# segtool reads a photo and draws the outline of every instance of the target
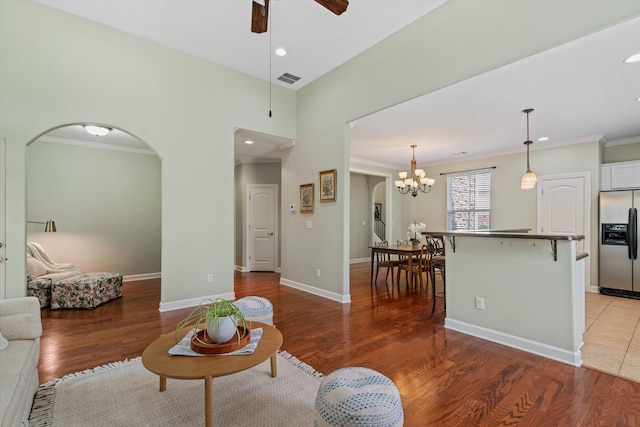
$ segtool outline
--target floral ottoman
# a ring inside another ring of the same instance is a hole
[[[92,309],[103,303],[122,296],[122,274],[106,272],[93,272],[70,277],[53,283],[51,287],[51,309],[68,308],[81,308]]]
[[[27,296],[34,296],[38,298],[41,308],[49,306],[51,301],[51,286],[52,280],[47,278],[39,278],[39,277],[32,280],[27,280]]]

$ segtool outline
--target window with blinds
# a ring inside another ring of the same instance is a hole
[[[447,206],[448,210],[448,230],[478,230],[489,229],[490,225],[490,186],[491,176],[490,172],[483,172],[471,174],[452,176],[447,176],[448,198]]]

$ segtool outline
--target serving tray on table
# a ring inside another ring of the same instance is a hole
[[[230,340],[224,343],[213,343],[206,332],[206,329],[197,331],[191,338],[190,346],[193,351],[203,354],[222,354],[231,352],[242,348],[248,344],[250,340],[250,330],[242,326],[238,326],[238,330],[241,336],[239,340],[237,334],[233,336]]]

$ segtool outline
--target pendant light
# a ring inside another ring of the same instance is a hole
[[[522,177],[521,184],[521,189],[533,189],[535,186],[537,181],[537,177],[535,173],[531,171],[529,160],[529,146],[534,142],[529,139],[529,114],[535,110],[530,108],[522,111],[522,112],[527,114],[527,139],[524,143],[527,148],[527,169],[525,173]]]
[[[414,197],[418,196],[418,191],[425,193],[429,192],[434,184],[435,180],[426,176],[425,170],[420,169],[416,169],[415,149],[418,145],[411,145],[410,147],[414,151],[410,165],[410,176],[405,172],[400,172],[399,175],[400,180],[396,180],[395,183],[398,189],[401,194],[409,194]]]

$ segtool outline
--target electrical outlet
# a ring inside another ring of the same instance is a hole
[[[316,275],[317,277],[321,277],[321,273],[320,269],[316,269]]]
[[[208,283],[213,283],[213,274],[208,274],[207,279]]]
[[[485,302],[484,298],[480,297],[475,297],[475,308],[480,310],[484,310],[485,308]]]

